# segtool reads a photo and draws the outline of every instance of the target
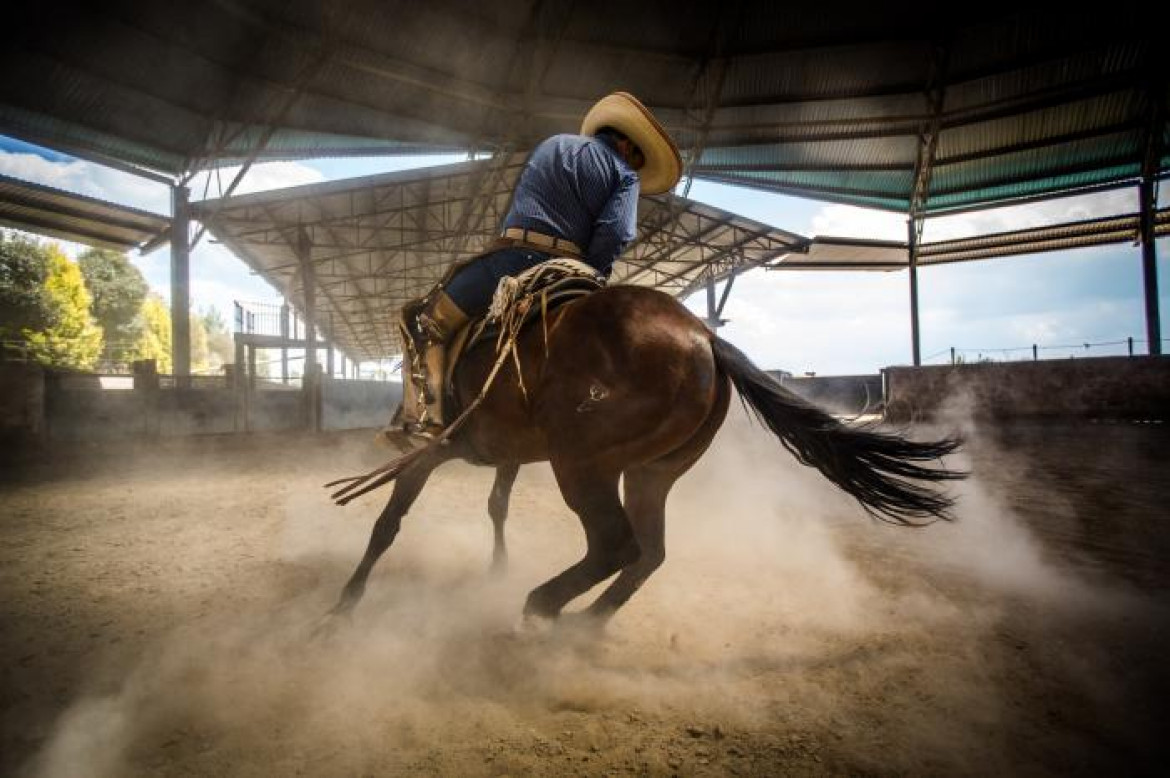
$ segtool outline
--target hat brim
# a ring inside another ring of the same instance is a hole
[[[624,92],[616,92],[603,98],[592,107],[583,120],[580,133],[584,135],[592,135],[604,127],[612,127],[625,135],[638,146],[645,158],[645,165],[638,171],[641,193],[646,194],[659,194],[672,190],[679,181],[682,171],[682,161],[678,150],[670,136],[645,106],[633,96]]]

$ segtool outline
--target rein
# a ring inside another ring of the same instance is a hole
[[[395,459],[363,475],[339,479],[325,484],[326,488],[346,484],[343,488],[329,495],[337,504],[343,506],[353,499],[374,490],[398,477],[408,466],[443,444],[461,428],[474,411],[481,405],[503,365],[511,354],[514,359],[519,377],[520,363],[516,342],[525,317],[521,315],[511,315],[505,320],[497,346],[497,357],[494,364],[477,396],[447,428],[425,446]],[[522,308],[526,312],[532,297],[521,299],[513,311]],[[520,376],[520,386],[524,392],[523,381]]]

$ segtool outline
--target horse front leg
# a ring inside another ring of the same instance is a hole
[[[507,568],[507,552],[504,529],[508,513],[510,495],[520,466],[516,463],[508,463],[498,466],[488,503],[488,511],[493,524],[494,533],[493,554],[491,568],[492,574],[501,575]]]
[[[393,542],[400,528],[402,519],[415,501],[435,468],[449,457],[441,452],[422,457],[397,477],[391,497],[374,525],[366,551],[354,572],[342,591],[339,601],[330,612],[329,616],[348,616],[364,594],[368,578],[375,564]]]

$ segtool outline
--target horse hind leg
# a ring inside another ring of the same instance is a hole
[[[514,462],[498,466],[488,503],[488,511],[493,524],[494,536],[491,572],[498,575],[503,573],[507,566],[507,552],[504,529],[508,513],[510,495],[520,466]]]
[[[696,463],[709,446],[725,418],[730,399],[730,385],[722,380],[717,386],[713,402],[701,425],[682,447],[653,462],[628,469],[624,475],[625,509],[630,519],[633,532],[641,553],[637,559],[623,569],[615,580],[586,611],[603,623],[628,601],[665,560],[665,511],[668,494],[678,479]]]
[[[529,594],[524,610],[525,617],[556,618],[568,603],[638,558],[639,551],[629,520],[621,503],[618,490],[619,474],[602,474],[554,463],[554,471],[566,502],[578,516],[586,533],[587,549],[585,556],[578,562],[536,588]]]
[[[585,612],[604,622],[623,606],[649,577],[665,561],[665,509],[667,496],[679,474],[651,466],[630,469],[624,476],[625,507],[640,554],[633,562],[622,568],[620,574]]]

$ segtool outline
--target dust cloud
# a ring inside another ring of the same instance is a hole
[[[958,415],[970,452],[949,463],[975,473],[958,488],[958,522],[914,530],[879,525],[817,473],[795,463],[777,442],[735,410],[709,453],[676,487],[668,504],[667,561],[601,635],[568,623],[533,628],[518,618],[527,591],[578,559],[585,544],[575,517],[563,506],[547,465],[525,466],[515,489],[508,529],[510,564],[505,576],[490,576],[491,526],[485,510],[492,472],[455,462],[440,470],[406,519],[397,541],[377,568],[353,620],[319,639],[312,634],[358,559],[386,494],[370,494],[343,510],[331,506],[319,482],[369,466],[369,441],[353,437],[326,451],[282,456],[258,482],[221,459],[213,467],[232,490],[222,504],[192,508],[187,520],[200,521],[233,503],[270,500],[273,514],[245,538],[223,536],[223,524],[168,551],[193,556],[191,576],[214,576],[198,607],[178,599],[142,640],[95,662],[21,774],[32,777],[220,774],[313,775],[585,773],[696,774],[803,772],[982,774],[1060,768],[1090,772],[1147,745],[1126,723],[1146,708],[1123,715],[1084,744],[1084,718],[1132,704],[1134,692],[1109,650],[1132,636],[1125,625],[1148,615],[1148,603],[1132,592],[1083,575],[1053,556],[1007,503],[1002,480],[987,479],[988,468],[1012,472],[1013,458]],[[140,490],[172,488],[157,468]],[[1070,705],[1067,726],[1054,726],[1052,706]],[[570,606],[580,609],[600,588]]]

